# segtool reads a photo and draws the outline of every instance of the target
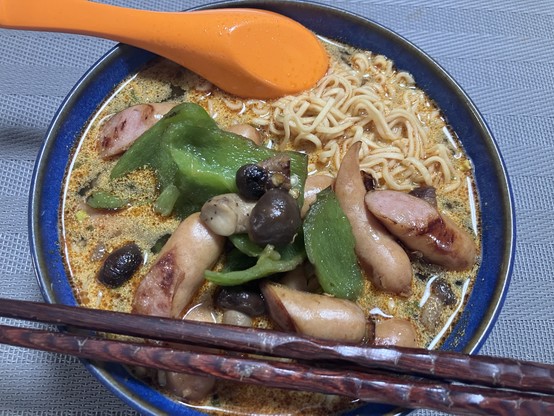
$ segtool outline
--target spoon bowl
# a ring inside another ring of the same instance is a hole
[[[147,50],[169,59],[193,71],[227,92],[241,97],[267,99],[293,94],[312,87],[325,73],[328,67],[328,57],[324,48],[314,34],[297,22],[274,12],[255,9],[229,9],[188,12],[159,12],[125,8],[81,0],[57,0],[46,3],[40,0],[1,0],[0,5],[0,28],[63,32],[87,35],[111,39]]]

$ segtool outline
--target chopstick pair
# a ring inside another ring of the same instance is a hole
[[[188,321],[74,307],[4,299],[0,299],[0,316],[55,324],[111,333],[184,344],[182,349],[151,344],[112,340],[99,337],[0,325],[0,343],[67,354],[88,359],[134,365],[274,387],[339,395],[367,402],[384,403],[409,408],[425,408],[454,414],[539,415],[554,414],[554,366],[510,359],[415,349],[347,345],[280,332]],[[186,345],[197,345],[222,350],[221,354],[186,351]],[[293,362],[262,359],[262,355],[297,360]],[[257,358],[248,358],[245,353],[255,354]]]

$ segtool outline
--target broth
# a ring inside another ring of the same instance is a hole
[[[136,171],[116,181],[110,186],[120,197],[132,197],[133,204],[130,208],[113,213],[95,211],[86,206],[85,200],[92,188],[105,186],[109,179],[109,173],[117,160],[101,160],[98,155],[97,143],[100,126],[110,115],[136,104],[162,102],[194,102],[203,106],[223,129],[236,123],[248,123],[257,127],[268,145],[274,148],[299,150],[310,154],[309,173],[325,172],[335,176],[342,156],[354,138],[347,138],[344,132],[322,144],[285,137],[285,128],[270,118],[291,103],[291,98],[273,102],[241,100],[226,95],[195,75],[168,61],[156,60],[141,71],[125,80],[93,115],[78,144],[69,167],[64,190],[61,220],[64,256],[76,299],[83,306],[117,311],[130,312],[135,289],[156,259],[154,247],[176,228],[180,220],[172,216],[164,217],[154,213],[151,206],[158,193],[155,174],[147,169]],[[371,92],[381,96],[386,105],[395,108],[408,105],[416,116],[424,132],[439,150],[446,149],[459,183],[446,183],[444,176],[436,181],[438,207],[474,235],[479,247],[479,215],[470,165],[459,142],[432,101],[417,88],[408,74],[397,71],[390,59],[365,53],[367,63],[352,63],[357,51],[328,41],[327,46],[332,55],[333,69],[337,72],[345,66],[369,65],[363,76],[370,86],[373,78],[377,80]],[[462,272],[449,271],[411,257],[415,277],[412,283],[412,296],[405,298],[378,291],[365,279],[363,295],[356,302],[369,317],[398,317],[410,320],[416,326],[420,347],[437,349],[448,335],[469,295],[478,267]],[[211,414],[294,414],[327,415],[358,405],[345,399],[317,394],[284,391],[218,381],[216,393],[201,403],[190,405]],[[116,289],[107,288],[98,282],[95,276],[106,254],[130,241],[135,242],[144,252],[144,264],[129,282]],[[443,308],[440,317],[435,317],[433,329],[420,320],[432,282],[439,278],[447,282],[455,296],[457,303]],[[383,164],[378,165],[369,157],[362,156],[361,167],[376,176],[379,188],[387,188]],[[396,167],[402,181],[393,182],[403,189],[425,183],[415,173],[409,176],[401,171],[404,167]],[[216,285],[206,282],[191,304],[191,310],[213,294]],[[358,134],[373,136],[376,123],[368,123],[363,129],[348,128]],[[271,329],[274,325],[267,317],[255,318],[254,326]],[[403,127],[393,121],[392,133],[402,131]],[[406,117],[388,109],[388,117]],[[440,169],[432,166],[430,173],[440,177]],[[216,319],[221,321],[221,311],[215,310]]]

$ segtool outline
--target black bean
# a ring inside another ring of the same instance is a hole
[[[228,287],[222,287],[216,297],[216,305],[222,309],[238,311],[252,317],[261,315],[265,313],[265,305],[264,300],[260,292],[249,287],[245,286],[232,286]]]
[[[269,172],[264,168],[255,164],[246,164],[238,169],[235,179],[239,194],[246,199],[255,200],[259,199],[266,191],[266,186],[269,180]]]
[[[97,275],[97,279],[103,284],[111,288],[118,288],[130,279],[143,261],[141,250],[135,243],[129,243],[113,251],[105,260]]]

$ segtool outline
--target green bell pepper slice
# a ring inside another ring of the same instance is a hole
[[[326,188],[317,195],[317,199],[310,208],[303,224],[303,229],[307,255],[309,260],[314,266],[316,275],[323,290],[327,293],[340,298],[355,300],[361,293],[363,286],[363,278],[354,249],[355,241],[351,226],[338,201],[335,194],[330,188]]]
[[[299,205],[303,204],[303,191],[307,173],[307,155],[291,151],[280,152],[260,146],[241,136],[220,129],[202,107],[193,103],[183,103],[174,108],[156,124],[135,141],[119,160],[111,172],[111,178],[119,178],[136,169],[147,167],[155,170],[161,195],[169,195],[168,201],[162,198],[161,202],[173,202],[173,212],[182,218],[200,210],[205,201],[216,195],[237,191],[235,180],[237,169],[248,163],[256,163],[285,152],[291,159],[291,174],[295,179],[292,186],[298,196]],[[168,205],[159,206],[157,211],[166,215]],[[165,191],[169,186],[171,191]],[[178,192],[176,199],[175,188]]]
[[[294,242],[278,249],[271,245],[267,245],[259,255],[255,264],[247,269],[241,270],[235,270],[227,271],[224,267],[224,271],[218,272],[208,270],[204,272],[204,277],[208,280],[222,286],[233,286],[243,284],[247,282],[276,274],[293,270],[305,261],[306,255],[303,240],[299,235]]]
[[[121,198],[104,191],[99,190],[92,193],[86,200],[86,204],[94,209],[113,210],[113,211],[123,209],[129,205],[129,200]]]

